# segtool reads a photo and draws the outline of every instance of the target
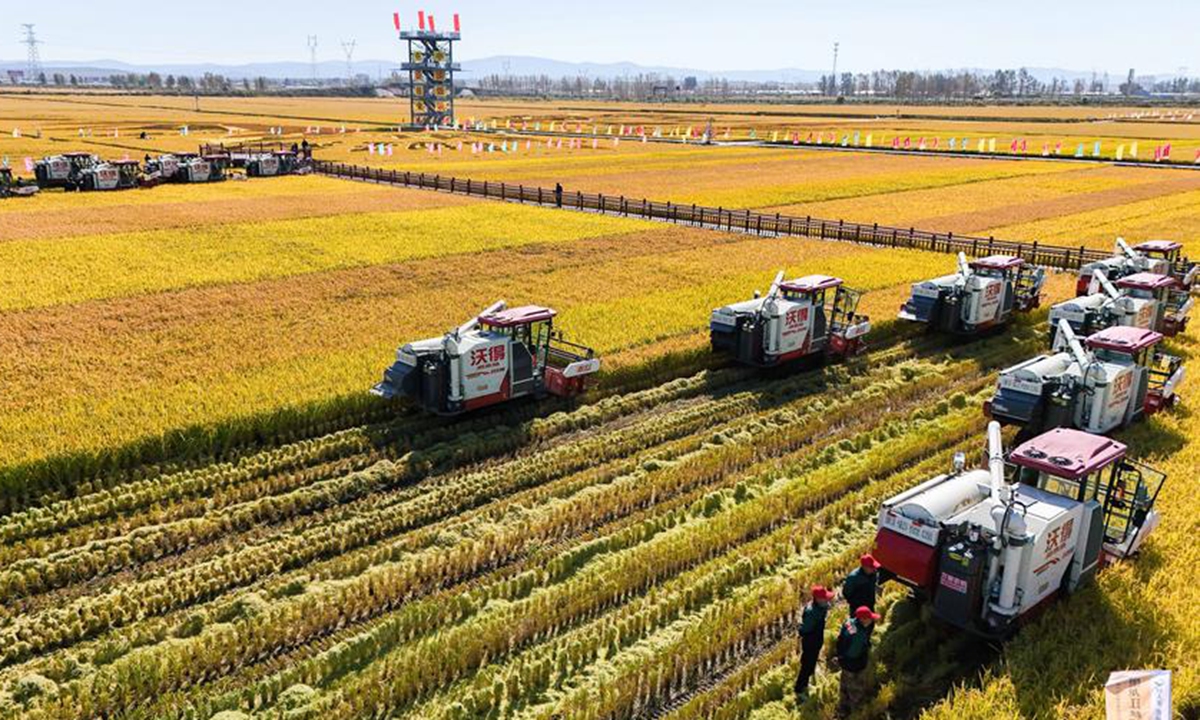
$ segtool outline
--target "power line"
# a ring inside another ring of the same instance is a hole
[[[37,40],[34,30],[35,24],[22,24],[25,34],[23,42],[27,47],[27,64],[26,73],[29,82],[37,82],[42,73],[38,48],[41,41]]]
[[[346,57],[346,64],[347,80],[352,80],[354,75],[352,63],[352,59],[356,43],[356,39],[352,39],[349,41],[342,41],[341,44]]]
[[[310,63],[311,77],[314,82],[317,80],[317,54],[318,40],[316,35],[307,36],[307,42],[310,53]]]

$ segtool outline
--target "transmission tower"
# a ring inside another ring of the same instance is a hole
[[[26,73],[28,82],[37,82],[42,72],[38,47],[41,41],[37,40],[34,31],[34,24],[22,24],[25,34],[23,41],[27,48],[27,64]]]
[[[833,61],[831,79],[830,94],[836,96],[838,93],[837,64],[839,47],[839,43],[835,41],[833,48]]]
[[[315,83],[317,79],[317,49],[318,45],[317,36],[311,35],[307,37],[307,42],[310,53],[310,62],[311,78]]]
[[[353,80],[354,74],[353,72],[352,59],[357,40],[353,39],[349,41],[342,41],[341,44],[346,57],[346,76],[348,81]]]

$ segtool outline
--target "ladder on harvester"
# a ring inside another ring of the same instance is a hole
[[[1045,281],[1045,270],[1039,266],[1027,266],[1021,267],[1014,282],[1014,308],[1018,311],[1027,312],[1039,306],[1042,287]]]

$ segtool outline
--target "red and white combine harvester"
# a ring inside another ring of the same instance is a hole
[[[1023,435],[1032,435],[1052,428],[1070,427],[1097,434],[1109,433],[1177,402],[1176,388],[1182,381],[1185,371],[1180,358],[1160,352],[1156,347],[1163,337],[1160,333],[1143,328],[1112,327],[1087,337],[1085,350],[1066,320],[1060,320],[1057,341],[1065,350],[1048,355],[1041,355],[1000,372],[995,395],[983,405],[986,414],[1000,422],[1021,427]]]
[[[974,335],[1001,328],[1018,312],[1029,312],[1040,305],[1041,290],[1045,280],[1044,270],[1040,267],[1026,265],[1022,258],[994,254],[968,263],[964,253],[958,253],[958,273],[913,284],[909,300],[900,308],[899,319],[924,323],[934,330],[960,335]]]
[[[869,319],[856,313],[861,293],[844,287],[842,279],[823,275],[812,275],[785,281],[783,270],[776,277],[767,295],[749,300],[714,309],[709,320],[712,350],[731,355],[740,363],[761,367],[769,367],[808,357],[847,357],[864,350],[863,338],[870,329]]]
[[[933,478],[884,502],[880,511],[874,556],[882,565],[883,578],[901,581],[931,603],[935,616],[956,627],[991,638],[1008,637],[1039,608],[1056,597],[1074,592],[1092,579],[1099,568],[1135,554],[1160,519],[1153,507],[1166,475],[1126,457],[1127,446],[1111,439],[1070,429],[1055,429],[1023,443],[1004,460],[999,423],[988,425],[988,469],[965,470],[963,456],[959,454],[950,473]]]
[[[588,377],[599,370],[600,362],[592,349],[565,341],[553,328],[554,310],[536,305],[508,309],[501,300],[475,318],[443,336],[406,344],[398,349],[396,362],[384,372],[384,380],[372,388],[373,393],[384,398],[407,397],[424,409],[440,415],[453,415],[524,396],[549,394],[569,396],[583,392]]]
[[[1166,275],[1144,272],[1123,277],[1115,284],[1110,281],[1102,269],[1094,269],[1091,276],[1091,293],[1063,301],[1052,306],[1049,315],[1051,326],[1051,344],[1055,342],[1060,320],[1066,320],[1077,335],[1087,336],[1109,327],[1124,326],[1155,330],[1167,336],[1173,336],[1185,331],[1193,301],[1188,292],[1179,288],[1178,280]]]
[[[1199,268],[1182,254],[1182,243],[1165,240],[1151,240],[1140,243],[1132,248],[1121,238],[1116,239],[1116,253],[1111,257],[1085,264],[1080,269],[1075,292],[1080,296],[1093,293],[1092,279],[1096,271],[1100,269],[1111,282],[1136,273],[1151,273],[1173,277],[1184,291],[1190,292]]]

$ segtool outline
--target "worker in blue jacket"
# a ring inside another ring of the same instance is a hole
[[[801,656],[799,670],[794,689],[798,704],[807,694],[808,686],[814,674],[824,642],[827,614],[833,593],[821,585],[814,585],[811,590],[811,601],[805,605],[802,611],[799,632]]]

